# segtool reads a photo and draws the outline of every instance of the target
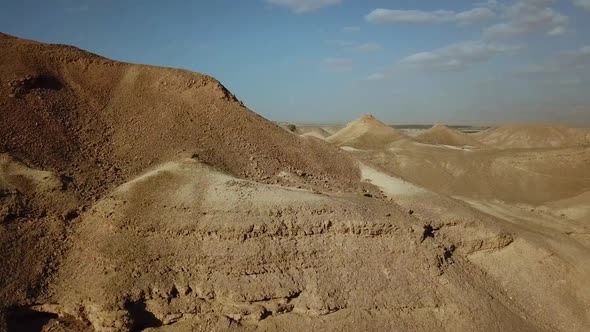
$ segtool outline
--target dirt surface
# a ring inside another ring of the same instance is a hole
[[[512,203],[542,204],[556,200],[577,196],[590,189],[590,149],[585,147],[556,149],[511,149],[501,150],[489,148],[464,148],[458,149],[452,146],[436,145],[429,145],[406,141],[395,143],[388,149],[373,153],[366,151],[353,151],[356,155],[384,168],[405,180],[445,195],[471,197],[477,199],[498,199]]]
[[[282,180],[277,175],[282,171],[307,173],[306,185],[324,186],[325,180],[332,186],[353,186],[358,183],[359,173],[348,155],[312,140],[306,140],[287,134],[275,125],[247,109],[217,81],[210,77],[181,70],[128,64],[112,61],[68,46],[48,45],[1,35],[0,40],[0,106],[2,110],[2,121],[0,125],[0,152],[10,152],[13,157],[46,170],[53,170],[71,178],[74,186],[86,197],[98,197],[107,190],[152,165],[183,156],[194,156],[203,162],[238,176],[271,183]],[[304,155],[300,151],[311,151]]]
[[[508,125],[483,131],[474,135],[478,140],[487,145],[497,148],[557,148],[581,146],[590,146],[590,137],[585,129],[569,128],[561,125]]]
[[[343,194],[318,195],[307,191],[260,184],[223,175],[190,159],[166,164],[127,183],[99,202],[85,215],[72,239],[71,252],[55,277],[55,298],[61,303],[60,312],[74,315],[82,306],[95,329],[106,330],[149,324],[175,327],[206,323],[234,325],[236,329],[352,329],[353,321],[362,320],[366,329],[436,329],[443,326],[460,328],[475,327],[483,328],[498,316],[508,319],[502,326],[531,330],[531,325],[520,318],[518,305],[512,303],[506,309],[500,288],[488,289],[491,282],[460,258],[445,257],[447,251],[475,250],[469,245],[424,238],[423,222],[389,201]],[[465,317],[455,322],[442,315],[434,319],[428,319],[434,309],[460,311]],[[140,307],[155,317],[154,322],[146,322],[127,309],[130,305]],[[494,235],[494,231],[483,231],[472,239],[506,236],[505,244],[511,240],[509,235]],[[484,316],[472,313],[472,306],[491,310]],[[480,298],[479,294],[484,288],[496,296]],[[463,294],[462,282],[465,278],[473,282]],[[81,264],[88,257],[100,258]],[[440,288],[443,278],[448,285]]]
[[[344,125],[326,124],[304,124],[296,123],[295,125],[299,134],[304,134],[310,132],[315,132],[325,137],[327,137],[334,134],[345,127]]]
[[[276,125],[248,110],[214,78],[186,71],[120,63],[67,46],[42,44],[0,34],[0,331],[285,331],[300,330],[351,331],[586,331],[590,329],[588,194],[590,155],[587,147],[500,150],[492,147],[465,147],[415,142],[371,116],[364,116],[327,138],[336,145]]]
[[[312,137],[323,140],[327,137],[325,135],[324,137],[321,133],[313,132],[306,132],[308,133],[301,134],[301,136],[306,137]]]
[[[171,160],[188,157],[235,176],[264,183],[306,188],[314,191],[327,190],[357,192],[374,191],[373,187],[360,181],[360,172],[353,158],[345,152],[314,139],[290,135],[277,126],[247,109],[217,81],[210,77],[181,70],[120,63],[68,46],[43,44],[1,34],[0,39],[0,151],[1,155],[0,228],[1,247],[5,263],[0,265],[0,302],[2,308],[40,303],[36,299],[45,295],[48,276],[53,274],[64,255],[65,239],[70,231],[70,223],[116,187],[151,168]]]
[[[538,315],[551,316],[555,330],[573,330],[582,331],[588,329],[590,314],[590,287],[587,281],[590,276],[590,272],[587,268],[590,257],[590,200],[590,147],[579,143],[577,134],[572,139],[562,136],[561,147],[539,148],[509,148],[492,144],[484,146],[460,147],[449,145],[449,141],[422,143],[410,140],[397,141],[380,150],[345,148],[363,162],[362,177],[379,186],[401,206],[421,217],[442,219],[446,217],[481,218],[477,213],[482,213],[494,219],[493,223],[488,219],[478,219],[488,226],[494,224],[513,236],[513,240],[506,248],[468,253],[465,257],[502,285],[511,298]],[[514,133],[519,146],[549,146],[552,139],[546,127],[526,126],[523,133]],[[464,231],[458,232],[451,223],[443,226],[446,237],[466,240],[470,233]],[[583,133],[587,130],[552,126],[565,133]],[[478,211],[466,211],[464,204]]]
[[[471,135],[462,133],[443,125],[436,124],[431,128],[420,133],[413,138],[416,141],[421,143],[430,144],[446,145],[462,147],[466,146],[469,147],[479,147],[484,145]]]
[[[395,141],[406,138],[401,132],[388,126],[371,115],[366,114],[352,122],[342,129],[326,139],[329,142],[338,146],[344,146],[362,149],[378,149],[383,148]]]
[[[311,125],[299,124],[295,124],[296,129],[296,133],[300,135],[306,135],[315,137],[320,138],[325,138],[331,135],[332,134],[323,127],[324,126],[318,125]]]

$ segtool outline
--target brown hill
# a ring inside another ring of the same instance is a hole
[[[332,135],[336,133],[340,130],[344,128],[346,126],[340,125],[324,125],[320,127],[329,134],[328,135],[328,136]]]
[[[189,159],[167,163],[126,183],[95,204],[79,223],[68,254],[51,281],[52,304],[38,309],[89,322],[97,331],[128,330],[164,326],[177,331],[236,330],[347,330],[360,324],[363,330],[437,330],[442,327],[482,330],[494,323],[499,331],[513,325],[519,330],[535,330],[535,323],[527,322],[518,315],[520,309],[503,294],[499,286],[476,270],[458,254],[503,248],[512,242],[511,236],[494,228],[494,221],[483,214],[470,219],[460,207],[447,220],[437,213],[438,228],[448,222],[454,223],[449,232],[442,230],[441,240],[423,239],[423,223],[387,200],[345,195],[317,195],[307,191],[268,185],[234,178]],[[452,308],[453,315],[433,317],[423,307],[435,302],[437,307]],[[487,229],[464,225],[476,221],[486,223]],[[418,198],[432,207],[437,204],[430,198]],[[444,255],[445,248],[453,248],[453,258]],[[416,304],[420,309],[405,309],[406,303]],[[365,311],[376,307],[381,309],[369,316]]]
[[[320,126],[310,125],[297,125],[297,132],[301,135],[306,135],[324,139],[325,138],[331,135],[330,133]]]
[[[323,140],[327,137],[318,132],[314,131],[309,131],[307,132],[302,134],[299,136],[306,137],[311,137]]]
[[[470,146],[474,147],[483,145],[481,143],[471,136],[457,131],[450,128],[444,125],[438,124],[425,131],[417,135],[414,140],[421,143],[432,144],[446,145],[457,146]]]
[[[405,138],[403,134],[397,130],[388,126],[371,115],[367,114],[355,120],[333,135],[327,138],[328,142],[341,146],[347,146],[359,149],[379,149],[384,148],[392,142]]]
[[[554,149],[448,149],[433,145],[418,145],[412,142],[401,142],[386,154],[373,157],[372,161],[412,183],[442,194],[455,197],[468,197],[480,200],[498,200],[512,204],[523,204],[540,205],[581,194],[590,188],[590,149],[581,147]]]
[[[590,141],[587,134],[583,130],[570,128],[560,125],[508,125],[492,129],[476,134],[476,138],[483,143],[492,147],[501,148],[547,148],[570,147],[590,145]]]
[[[351,155],[315,139],[295,136],[244,108],[216,79],[180,70],[118,63],[68,46],[48,45],[1,36],[0,41],[0,310],[0,331],[225,331],[284,330],[521,331],[588,330],[588,314],[580,310],[588,300],[587,273],[570,268],[590,266],[578,256],[581,248],[560,246],[559,256],[542,243],[564,243],[569,234],[587,234],[584,229],[569,227],[566,232],[551,232],[559,242],[519,235],[521,228],[462,203],[412,186],[364,164],[362,173]],[[384,146],[396,133],[378,121],[367,119],[360,124],[360,141]],[[375,186],[361,184],[361,177]]]
[[[166,162],[190,157],[217,170],[260,182],[319,189],[359,191],[372,186],[360,183],[360,171],[349,154],[315,139],[304,139],[289,133],[249,110],[217,81],[211,77],[182,70],[124,63],[110,60],[70,46],[45,44],[0,34],[0,249],[2,261],[0,265],[0,312],[9,307],[35,302],[46,292],[46,283],[65,253],[67,226],[113,189],[137,175]]]
[[[289,123],[278,123],[277,125],[281,128],[287,131],[288,132],[293,133],[297,133],[297,129],[298,129],[296,125]]]
[[[184,155],[193,156],[201,161],[238,176],[269,182],[283,181],[277,175],[282,171],[307,173],[309,181],[316,177],[317,183],[329,182],[334,185],[358,182],[358,172],[348,155],[314,140],[302,140],[285,132],[270,122],[249,110],[217,81],[211,77],[183,70],[130,64],[113,61],[69,46],[51,45],[0,35],[0,107],[2,111],[0,126],[0,152],[9,152],[13,157],[45,170],[51,170],[68,177],[85,196],[94,196],[153,165]],[[341,158],[341,162],[333,163],[334,159]]]

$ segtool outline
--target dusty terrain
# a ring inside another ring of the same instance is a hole
[[[482,143],[470,135],[454,130],[444,125],[437,124],[429,129],[417,134],[414,138],[414,141],[427,144],[443,145],[447,145],[461,147],[479,147],[483,145]]]
[[[533,127],[494,128],[478,134],[464,134],[442,125],[410,137],[367,114],[346,126],[274,124],[249,110],[214,78],[186,71],[116,62],[69,46],[44,44],[0,34],[0,330],[17,331],[255,331],[317,330],[338,331],[586,331],[590,329],[590,142],[586,131],[568,128],[546,130]]]
[[[326,138],[327,141],[338,146],[344,146],[359,149],[367,149],[371,150],[383,148],[395,141],[403,139],[406,137],[403,133],[383,123],[369,114],[365,114],[342,129],[330,136]]]
[[[497,148],[549,148],[553,147],[557,148],[579,146],[587,146],[590,137],[587,130],[574,128],[568,128],[562,125],[506,125],[498,128],[494,128],[477,133],[475,136],[480,141],[485,144],[491,145]]]

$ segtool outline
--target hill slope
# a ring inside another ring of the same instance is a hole
[[[69,46],[51,45],[0,35],[0,104],[3,119],[0,123],[0,152],[9,152],[13,157],[40,168],[55,171],[70,178],[85,196],[94,196],[153,165],[180,156],[193,156],[201,161],[238,176],[269,182],[284,181],[277,175],[282,171],[308,173],[307,182],[328,183],[336,186],[358,182],[359,176],[356,166],[347,155],[316,140],[305,140],[288,134],[270,122],[249,110],[217,81],[211,77],[182,70],[130,64],[113,61]]]
[[[490,214],[482,213],[458,201],[422,190],[397,190],[405,183],[377,170],[361,172],[351,155],[316,139],[296,136],[249,111],[214,78],[181,70],[119,63],[67,46],[43,44],[0,35],[0,331],[92,331],[329,330],[492,331],[587,330],[587,314],[579,311],[588,301],[587,275],[571,270],[570,266],[590,266],[583,260],[562,261],[536,249],[536,241],[517,236],[518,231]],[[363,117],[342,134],[359,147],[385,146],[402,135],[372,117]],[[523,274],[510,273],[510,282],[479,267],[489,263],[489,252],[501,255],[492,268],[509,261]],[[555,284],[555,271],[564,271]],[[585,233],[574,227],[570,232]]]
[[[355,120],[339,131],[326,139],[329,142],[341,146],[347,146],[359,149],[380,149],[397,140],[405,138],[403,134],[397,130],[388,126],[371,115],[367,114]]]
[[[492,147],[501,148],[546,148],[569,147],[590,145],[590,140],[587,134],[583,130],[571,128],[559,125],[507,125],[498,128],[487,130],[476,135],[477,139],[483,143]]]
[[[305,125],[301,125],[297,126],[297,128],[299,135],[305,135],[312,136],[314,137],[323,139],[331,135],[328,131],[319,126]]]
[[[444,125],[438,124],[425,131],[417,135],[414,140],[422,143],[431,144],[447,145],[456,146],[478,146],[483,145],[472,137],[466,134],[459,132],[448,127]]]
[[[107,59],[70,46],[45,44],[0,34],[0,256],[0,313],[5,308],[39,302],[47,295],[49,279],[65,256],[67,239],[72,230],[71,224],[114,188],[163,163],[189,157],[218,171],[261,182],[321,190],[359,191],[370,186],[360,182],[360,172],[354,160],[346,152],[314,139],[305,139],[288,133],[248,109],[217,81],[211,77],[183,70],[123,63]]]

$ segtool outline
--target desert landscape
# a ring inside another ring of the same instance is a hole
[[[71,46],[41,43],[0,33],[0,331],[530,331],[590,331],[590,129],[548,124],[489,126],[409,126],[386,124],[363,111],[349,124],[315,124],[275,123],[253,112],[213,77],[183,70],[114,61]]]

